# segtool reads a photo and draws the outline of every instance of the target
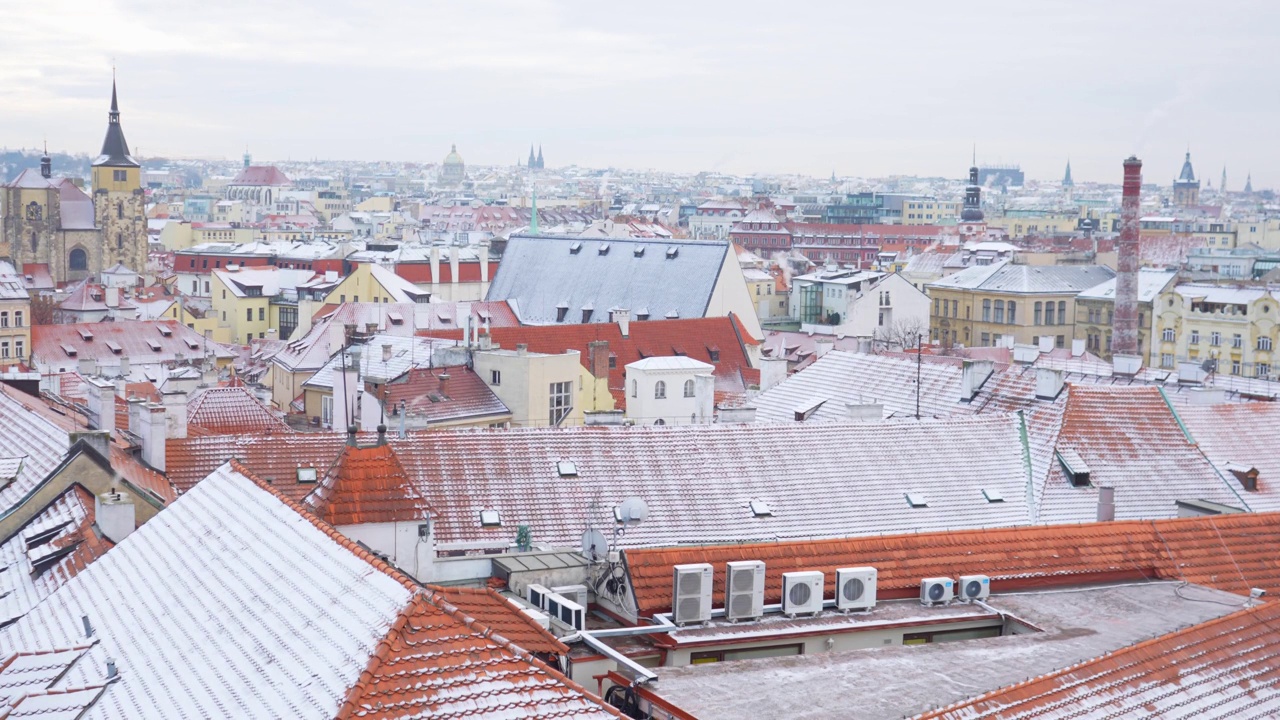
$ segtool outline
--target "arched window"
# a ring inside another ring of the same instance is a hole
[[[1007,310],[1007,322],[1010,324],[1016,324],[1016,301],[1008,301]]]
[[[685,380],[683,392],[684,397],[689,398],[695,397],[695,384],[693,379]]]
[[[982,302],[982,322],[990,322],[991,320],[992,301],[989,299],[984,299]]]
[[[69,269],[73,271],[80,271],[87,270],[88,260],[86,251],[79,248],[72,250],[69,256]]]
[[[655,399],[666,399],[666,385],[664,381],[656,381],[654,395]]]
[[[37,251],[38,247],[38,236],[36,232],[32,230],[31,239],[31,248],[33,252]]]
[[[632,382],[632,388],[631,397],[638,397],[638,381],[634,380]]]
[[[124,243],[123,233],[118,231],[117,236],[117,249],[123,249]]]
[[[117,210],[117,219],[123,219],[123,202],[119,201],[116,208]]]
[[[660,418],[656,420],[654,424],[657,426],[662,426],[666,424],[664,419]]]

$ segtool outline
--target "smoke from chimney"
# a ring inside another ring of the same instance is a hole
[[[1139,219],[1142,162],[1134,155],[1124,161],[1124,172],[1120,235],[1117,247],[1117,265],[1118,269],[1112,344],[1114,355],[1134,357],[1139,356],[1137,319],[1138,309],[1138,278],[1140,258]]]

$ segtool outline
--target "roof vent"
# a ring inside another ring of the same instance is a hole
[[[153,339],[146,339],[149,346],[153,351],[157,352],[161,351],[162,347],[161,344]]]
[[[761,517],[773,517],[773,512],[768,503],[763,500],[753,500],[750,501],[750,508],[753,515],[758,518]]]
[[[677,257],[679,252],[679,248],[674,246],[669,246],[666,251],[666,255],[667,259],[673,259]]]
[[[645,246],[639,245],[633,249],[633,255],[636,257],[642,257],[645,252]]]
[[[1057,452],[1057,457],[1071,485],[1075,487],[1085,487],[1090,485],[1090,469],[1081,456],[1073,448],[1059,448]]]
[[[117,343],[109,340],[104,343],[113,354],[118,355],[122,354],[122,347]]]
[[[62,344],[61,347],[65,354],[70,357],[76,357],[78,351],[73,346],[66,344]]]
[[[569,250],[571,254],[578,254],[582,247],[582,242],[573,242],[570,247]]]
[[[168,337],[172,335],[172,330],[170,327],[163,325],[159,325],[158,329],[161,335],[165,337]]]
[[[93,340],[94,336],[92,332],[86,328],[80,328],[79,333],[83,341],[89,342]]]
[[[905,493],[905,497],[910,507],[915,508],[923,508],[928,507],[928,502],[923,494],[909,492]]]
[[[1255,467],[1233,462],[1228,462],[1225,467],[1241,484],[1242,488],[1246,491],[1251,492],[1257,492],[1257,483],[1259,475],[1259,470]]]
[[[604,243],[598,247],[598,254],[604,256],[602,255],[607,255],[610,249],[610,243]]]

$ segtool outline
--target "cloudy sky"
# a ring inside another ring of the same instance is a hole
[[[470,164],[513,163],[540,141],[549,165],[861,175],[962,175],[976,143],[980,163],[1019,163],[1031,178],[1058,178],[1069,156],[1077,179],[1119,181],[1121,159],[1134,151],[1144,159],[1148,181],[1169,182],[1189,143],[1198,172],[1217,185],[1224,163],[1235,189],[1252,170],[1255,186],[1280,184],[1280,97],[1274,83],[1280,61],[1275,45],[1280,3],[1124,0],[849,2],[570,1],[282,0],[50,0],[39,3],[0,2],[0,146],[33,147],[47,137],[52,149],[95,153],[103,134],[113,61],[117,65],[125,127],[132,146],[144,156],[237,157],[247,146],[258,160],[312,158],[439,161],[453,141]]]

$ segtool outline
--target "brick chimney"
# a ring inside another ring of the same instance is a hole
[[[439,383],[438,388],[438,393],[447,398],[449,397],[449,382],[451,378],[450,374],[447,372],[442,372],[437,378]]]
[[[1113,330],[1113,352],[1115,356],[1137,357],[1139,353],[1137,320],[1138,290],[1138,279],[1140,256],[1140,236],[1139,219],[1142,163],[1136,156],[1132,156],[1123,163],[1124,173],[1122,196],[1121,229],[1117,247],[1117,283]]]
[[[605,340],[593,341],[588,344],[588,369],[592,376],[596,378],[607,378],[609,374],[609,343]]]

